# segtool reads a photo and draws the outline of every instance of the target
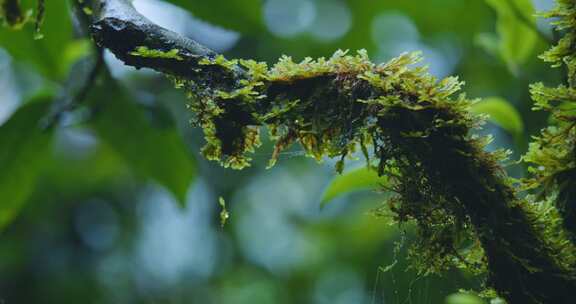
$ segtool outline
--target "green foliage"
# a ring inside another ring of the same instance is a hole
[[[70,67],[79,60],[86,57],[90,55],[92,50],[92,44],[91,40],[87,39],[76,39],[69,42],[64,48],[58,63],[59,63],[59,69],[64,71],[68,71]]]
[[[0,126],[0,165],[2,173],[0,177],[0,191],[1,195],[0,210],[0,230],[9,224],[22,207],[34,190],[38,176],[42,173],[43,168],[50,162],[51,157],[51,132],[42,130],[39,126],[41,118],[46,114],[48,102],[37,101],[26,105],[20,108],[4,125]]]
[[[486,114],[491,122],[499,126],[514,136],[517,137],[521,136],[524,128],[522,119],[520,113],[505,99],[498,97],[488,97],[490,98],[485,98],[480,102],[474,104],[471,109],[474,113],[481,114]]]
[[[366,167],[362,167],[342,174],[335,177],[325,189],[321,201],[321,208],[325,207],[325,206],[338,196],[355,191],[364,190],[371,190],[388,185],[388,179],[383,176],[379,176],[375,169]]]
[[[129,98],[126,92],[112,82],[107,82],[106,87],[99,90],[96,95],[98,99],[105,107],[96,117],[93,125],[99,136],[112,147],[135,172],[146,178],[151,178],[171,191],[175,198],[184,206],[188,189],[195,176],[195,164],[183,143],[181,138],[173,128],[162,128],[151,125],[142,112]]]
[[[538,36],[534,29],[535,28],[534,11],[531,0],[485,0],[498,14],[497,31],[499,35],[498,49],[501,57],[507,64],[511,71],[517,72],[519,65],[525,62],[532,54],[538,38]]]

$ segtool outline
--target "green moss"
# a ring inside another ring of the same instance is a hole
[[[89,16],[91,16],[93,13],[92,9],[88,7],[83,7],[82,9],[84,13],[85,14]]]
[[[199,62],[200,65],[210,66],[211,65],[220,66],[226,68],[224,69],[233,70],[238,64],[238,60],[227,60],[223,55],[219,55],[214,58],[215,59],[206,58],[202,58]]]
[[[172,59],[179,60],[184,60],[182,59],[184,58],[179,55],[179,51],[178,49],[174,49],[167,51],[162,50],[150,49],[148,47],[144,46],[139,46],[133,51],[129,53],[131,55],[140,57],[153,58]]]

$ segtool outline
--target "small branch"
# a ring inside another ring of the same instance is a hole
[[[94,58],[94,62],[81,87],[74,94],[65,93],[63,97],[54,102],[49,114],[46,116],[41,124],[44,129],[50,129],[58,124],[65,113],[75,110],[85,101],[88,94],[94,85],[99,75],[105,68],[103,53],[102,48],[97,48]],[[77,75],[70,75],[70,79],[76,80]]]
[[[44,37],[43,36],[41,32],[41,27],[44,20],[45,12],[45,0],[37,0],[37,8],[34,27],[35,27],[34,32],[34,38],[37,39],[41,39]]]

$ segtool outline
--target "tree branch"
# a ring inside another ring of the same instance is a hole
[[[156,25],[136,11],[128,0],[116,0],[112,1],[102,0],[95,0],[93,4],[93,10],[94,22],[92,26],[92,30],[95,41],[100,45],[105,46],[121,60],[127,64],[138,68],[147,67],[165,73],[190,78],[202,77],[198,62],[203,58],[215,58],[217,54],[211,50],[190,39]],[[167,52],[176,50],[178,56],[173,58],[163,57],[147,57],[134,53],[140,47],[146,47],[151,50],[159,50]],[[235,76],[241,75],[242,71],[238,69]]]
[[[429,256],[447,262],[459,245],[460,231],[468,232],[482,245],[488,265],[489,284],[511,303],[569,303],[568,295],[576,288],[574,264],[559,263],[565,249],[549,243],[535,224],[537,218],[525,210],[527,202],[520,199],[498,163],[499,155],[482,151],[487,143],[468,134],[481,122],[469,112],[470,100],[451,97],[462,85],[452,77],[439,82],[421,68],[413,67],[416,57],[406,54],[382,65],[372,64],[363,51],[354,57],[338,51],[331,59],[307,60],[296,64],[287,56],[270,69],[265,64],[252,61],[229,61],[195,42],[158,26],[139,14],[126,0],[94,0],[93,36],[99,45],[109,49],[122,61],[137,68],[148,67],[172,76],[177,86],[185,88],[192,97],[190,106],[197,116],[197,123],[203,128],[208,143],[203,150],[205,156],[226,166],[242,168],[249,164],[248,154],[259,145],[259,126],[267,126],[276,141],[275,155],[294,142],[299,142],[308,154],[320,160],[325,156],[346,158],[359,146],[373,145],[380,175],[392,170],[401,176],[398,187],[402,194],[394,208],[400,221],[415,220],[428,248],[424,248]],[[431,267],[439,263],[426,261]]]

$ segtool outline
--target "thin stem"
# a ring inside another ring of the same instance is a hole
[[[94,85],[100,73],[101,73],[105,66],[103,55],[103,49],[99,48],[96,48],[96,52],[93,64],[82,86],[73,94],[65,94],[63,98],[54,102],[53,106],[50,112],[44,120],[42,124],[44,129],[50,129],[58,124],[65,113],[75,110],[85,101],[88,94]],[[71,78],[77,75],[70,75]]]

